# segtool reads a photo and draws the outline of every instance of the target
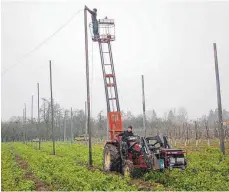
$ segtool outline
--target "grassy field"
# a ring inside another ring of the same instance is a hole
[[[48,142],[42,143],[41,148],[39,152],[37,143],[28,143],[27,144],[19,143],[2,143],[2,185],[1,187],[3,191],[34,190],[39,190],[48,191],[53,190],[70,191],[75,190],[79,191],[86,190],[97,190],[101,191],[108,190],[120,190],[124,191],[147,190],[196,190],[200,191],[207,190],[220,190],[229,191],[229,155],[223,156],[218,149],[217,143],[211,147],[204,145],[198,148],[191,144],[185,147],[188,151],[188,167],[185,171],[177,170],[171,171],[167,170],[163,173],[155,172],[149,172],[137,179],[123,178],[120,174],[110,173],[104,173],[102,170],[102,161],[103,145],[99,144],[93,145],[93,168],[87,168],[88,158],[88,147],[84,144],[80,144],[64,142],[56,142],[56,155],[52,156],[52,143]]]

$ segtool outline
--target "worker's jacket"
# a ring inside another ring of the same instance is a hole
[[[118,136],[122,136],[122,140],[125,141],[128,139],[126,138],[130,136],[134,136],[134,135],[132,131],[131,132],[125,131],[124,132],[119,134]]]

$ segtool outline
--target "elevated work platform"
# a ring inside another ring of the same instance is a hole
[[[98,36],[96,37],[93,32],[93,23],[90,23],[90,28],[92,39],[94,42],[98,41],[103,42],[114,41],[115,39],[115,26],[114,21],[113,19],[109,19],[105,18],[106,19],[99,19],[98,22]]]

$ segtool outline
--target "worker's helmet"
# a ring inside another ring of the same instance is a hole
[[[95,8],[92,10],[95,12],[97,12],[97,9]]]

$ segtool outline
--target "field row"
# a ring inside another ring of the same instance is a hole
[[[28,169],[32,171],[41,181],[46,183],[48,186],[52,186],[52,190],[57,190],[68,191],[75,190],[79,191],[86,190],[98,190],[102,191],[107,190],[136,190],[136,187],[133,185],[129,185],[128,179],[124,179],[118,175],[109,174],[105,174],[98,170],[88,170],[87,167],[76,164],[74,160],[70,157],[61,157],[49,155],[43,152],[34,149],[29,146],[19,143],[13,143],[12,145],[15,150],[28,164]],[[11,181],[16,181],[16,178],[9,178],[2,180],[3,185],[2,189],[5,190],[23,190],[25,189],[19,185],[16,189],[17,183]],[[16,165],[14,166],[20,171],[19,175],[17,171],[14,175],[17,177],[20,176],[20,181],[24,182],[23,177],[23,170]],[[15,170],[10,169],[3,164],[5,172],[10,172],[8,173],[13,174]],[[7,144],[4,148],[8,147],[8,151],[6,150],[2,154],[6,159],[7,157],[6,153],[9,153],[9,147]],[[12,152],[10,152],[12,157],[10,164],[14,164],[15,162]],[[1,163],[6,164],[5,161]]]
[[[10,191],[15,190],[13,191],[24,190],[34,190],[35,188],[35,183],[31,180],[26,180],[24,176],[26,171],[20,168],[19,167],[16,161],[15,156],[12,151],[12,150],[9,145],[5,144],[2,144],[1,147],[2,151],[1,152],[1,176],[2,174],[1,187],[2,191]]]
[[[103,145],[93,145],[93,164],[95,168],[91,169],[87,169],[88,159],[88,147],[84,144],[73,144],[62,142],[57,142],[56,147],[56,156],[51,155],[52,149],[52,142],[46,142],[42,144],[41,151],[37,150],[37,143],[28,143],[27,145],[19,143],[2,144],[2,173],[6,175],[2,180],[2,189],[7,190],[7,189],[30,190],[36,189],[37,181],[24,179],[25,171],[18,166],[15,157],[18,154],[28,165],[28,170],[32,171],[37,178],[47,186],[51,186],[51,190],[63,190],[67,191],[72,190],[135,190],[139,189],[138,184],[132,185],[134,181],[117,174],[106,174],[100,171],[102,167],[102,161]],[[146,181],[154,186],[151,190],[163,190],[167,189],[180,190],[220,190],[229,191],[229,156],[223,156],[218,149],[212,147],[200,152],[194,152],[188,153],[188,167],[185,171],[177,170],[171,171],[167,170],[163,173],[157,172],[150,172],[141,177],[138,181]],[[157,185],[158,182],[162,185]]]
[[[188,152],[187,156],[188,162],[188,168],[184,171],[176,170],[170,171],[166,170],[164,173],[155,172],[151,172],[146,175],[141,179],[162,184],[166,187],[172,188],[178,190],[229,190],[229,157],[228,155],[224,157],[220,152],[218,148],[205,146],[201,151],[196,151],[197,149],[191,151],[192,148],[188,148]],[[76,163],[80,163],[87,166],[88,160],[88,147],[83,144],[74,144],[59,142],[57,144],[56,151],[57,155],[72,158]],[[93,165],[102,168],[102,161],[103,145],[93,145]],[[50,154],[52,149],[52,143],[45,143],[41,146],[43,151]]]

